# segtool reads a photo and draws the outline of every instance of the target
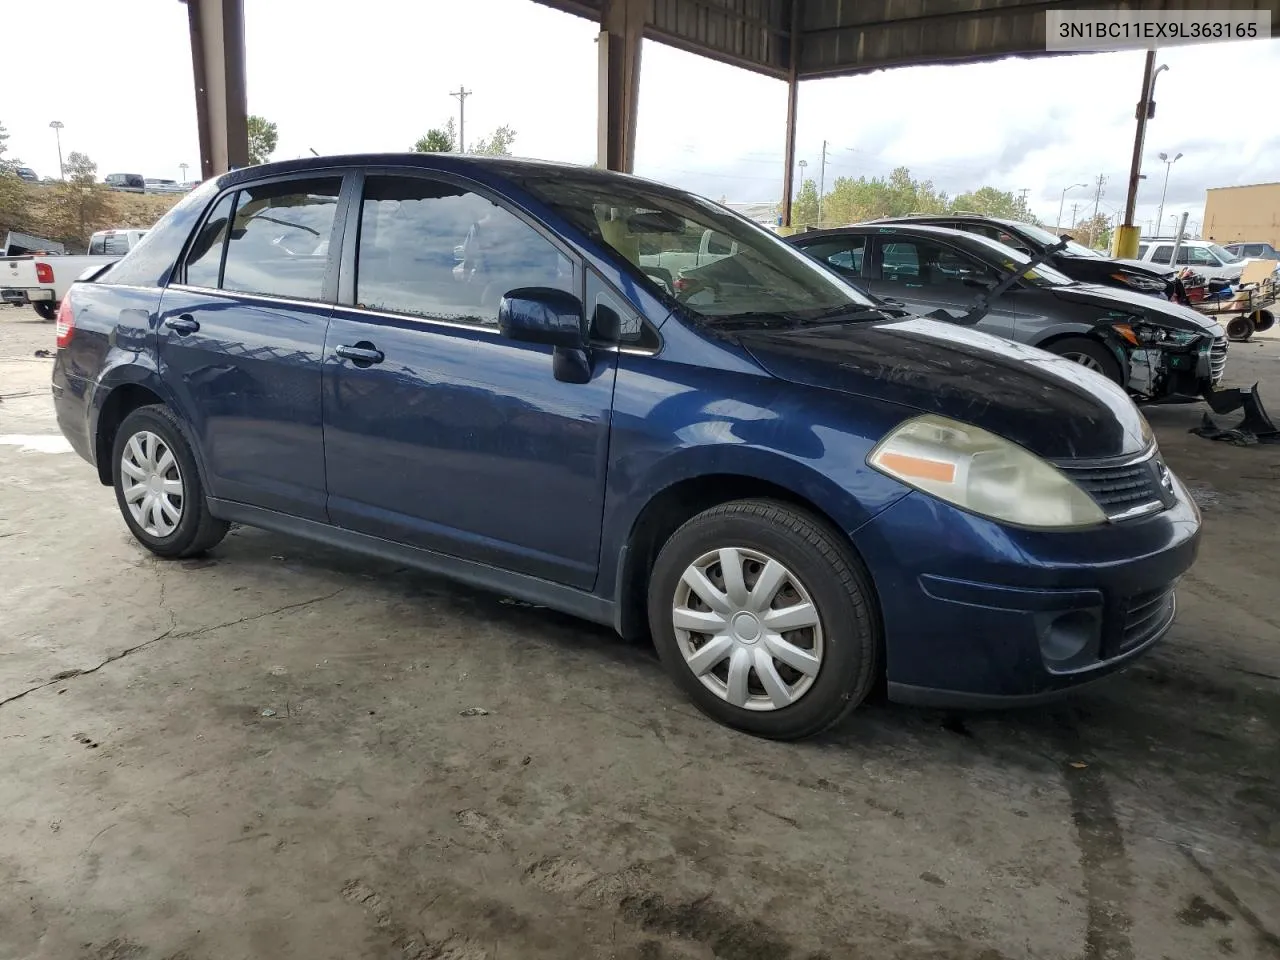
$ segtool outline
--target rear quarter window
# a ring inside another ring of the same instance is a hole
[[[208,206],[219,191],[218,181],[210,180],[188,194],[138,240],[128,254],[118,261],[96,280],[100,283],[119,284],[146,287],[158,287],[166,285],[184,247]]]

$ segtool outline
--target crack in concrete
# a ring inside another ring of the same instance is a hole
[[[178,633],[173,632],[177,614],[170,609],[171,627],[160,634],[148,640],[110,656],[91,668],[64,671],[54,675],[50,680],[32,686],[0,701],[0,708],[37,691],[72,678],[94,673],[106,666],[167,638],[186,639],[203,635],[214,631],[298,609],[331,599],[345,591],[347,587],[342,587],[330,593],[307,600],[284,605],[275,609],[225,622]],[[161,587],[161,605],[163,605],[163,581]]]

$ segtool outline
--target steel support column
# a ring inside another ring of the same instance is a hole
[[[797,71],[799,47],[799,0],[792,0],[791,6],[788,93],[784,159],[784,194],[782,202],[782,226],[787,233],[792,228],[796,135],[799,81]]]
[[[187,4],[201,159],[201,176],[205,179],[248,164],[247,113],[243,0],[179,0]]]
[[[1113,256],[1125,259],[1136,258],[1140,235],[1140,230],[1133,222],[1139,185],[1147,122],[1150,114],[1155,50],[1150,50],[1146,54],[1140,99],[1135,112],[1137,121],[1123,223],[1116,229],[1112,249]]]
[[[651,18],[652,0],[607,0],[601,15],[601,30],[598,40],[599,74],[598,147],[598,164],[607,169],[632,173],[634,163],[642,39],[645,25]]]

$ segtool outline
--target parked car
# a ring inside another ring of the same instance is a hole
[[[27,255],[0,259],[0,301],[17,305],[30,304],[41,317],[51,321],[55,319],[60,302],[71,284],[89,268],[110,264],[130,251],[147,232],[139,229],[97,231],[91,237],[87,255]]]
[[[1248,258],[1280,261],[1280,253],[1272,244],[1265,242],[1237,242],[1223,245],[1224,249],[1234,256],[1242,258]]]
[[[1068,238],[1065,249],[1051,254],[1048,263],[1059,272],[1075,281],[1117,287],[1168,298],[1176,295],[1176,272],[1173,268],[1129,259],[1116,259]],[[1043,228],[1033,224],[975,214],[950,214],[946,215],[914,215],[902,218],[884,218],[876,223],[920,223],[946,227],[980,235],[1031,256],[1038,255],[1058,244],[1062,238]]]
[[[39,182],[39,177],[32,168],[24,166],[19,166],[14,168],[15,175],[20,179],[26,182],[35,183]]]
[[[941,311],[955,321],[968,320],[966,316],[1008,272],[1022,273],[1011,289],[991,301],[976,327],[980,330],[1041,348],[1092,369],[1145,401],[1200,397],[1222,380],[1227,360],[1227,337],[1218,323],[1176,303],[1118,288],[1076,283],[1045,264],[1023,271],[1029,259],[1018,251],[975,234],[915,222],[889,225],[877,223],[794,235],[790,241],[830,269],[881,298],[896,300],[920,315]]]
[[[155,178],[147,178],[144,180],[145,192],[150,193],[181,193],[186,192],[186,188],[175,181],[171,179]]]
[[[653,639],[672,680],[709,716],[763,736],[796,739],[837,722],[886,674],[890,696],[906,702],[993,705],[1049,698],[1126,665],[1163,635],[1174,617],[1174,584],[1196,555],[1200,517],[1186,490],[1165,466],[1143,416],[1119,387],[1079,365],[966,328],[884,315],[869,298],[760,227],[705,199],[637,178],[566,165],[442,154],[310,158],[250,167],[213,179],[179,202],[123,261],[73,286],[60,308],[52,388],[60,429],[114,494],[132,536],[159,557],[187,557],[214,547],[235,521],[391,559]],[[737,245],[735,278],[715,295],[667,293],[641,263],[641,245],[661,251],[707,229]]]
[[[112,173],[104,177],[104,183],[112,189],[125,192],[146,193],[146,181],[140,174]]]
[[[1210,241],[1182,239],[1174,265],[1178,268],[1189,266],[1194,272],[1207,279],[1216,280],[1238,281],[1245,265],[1257,258],[1239,256]],[[1173,254],[1175,238],[1170,237],[1142,238],[1137,255],[1145,262],[1169,264]],[[1280,277],[1280,266],[1276,273]]]

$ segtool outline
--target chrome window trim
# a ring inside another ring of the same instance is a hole
[[[313,308],[331,308],[335,305],[330,300],[292,298],[273,295],[174,283],[169,285],[167,289],[178,290],[195,293],[210,294],[223,297],[234,297],[238,299],[257,300],[281,304]]]

